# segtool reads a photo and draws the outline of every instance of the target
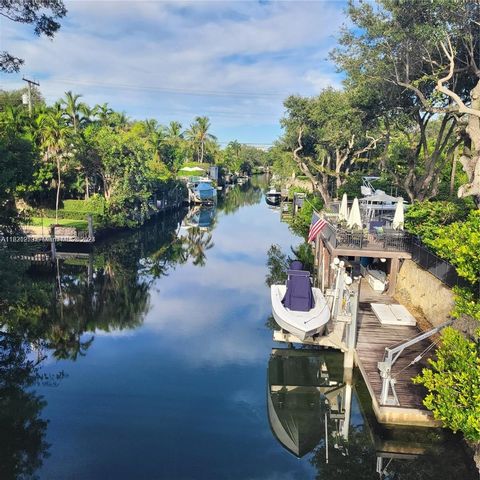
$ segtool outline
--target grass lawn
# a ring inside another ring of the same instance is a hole
[[[87,230],[88,226],[88,222],[85,220],[63,219],[58,219],[58,222],[55,221],[55,218],[45,217],[31,217],[31,225],[36,226],[42,226],[47,227],[53,224],[59,223],[57,224],[67,227],[72,227],[84,230]]]

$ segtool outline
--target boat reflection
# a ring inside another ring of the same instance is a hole
[[[216,209],[214,205],[210,206],[203,205],[199,206],[196,206],[190,209],[183,221],[182,226],[186,228],[193,227],[197,227],[203,229],[207,229],[213,226],[215,219],[216,213]]]
[[[345,432],[345,408],[345,385],[343,381],[343,373],[342,356],[335,352],[287,349],[273,349],[268,366],[268,380],[267,405],[269,421],[272,432],[283,447],[299,458],[312,451],[322,440],[328,443],[329,429],[333,419],[340,438]],[[335,442],[337,448],[342,442]]]

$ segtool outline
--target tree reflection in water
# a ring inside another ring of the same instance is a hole
[[[34,478],[34,472],[42,466],[44,459],[48,457],[49,446],[45,439],[48,422],[39,417],[47,403],[31,389],[42,378],[38,371],[38,363],[28,358],[29,351],[28,344],[16,335],[0,332],[0,479],[19,479]]]
[[[149,307],[149,289],[155,279],[167,275],[176,265],[186,263],[190,258],[194,266],[205,266],[207,259],[207,251],[214,246],[212,231],[215,227],[215,211],[211,209],[209,227],[193,225],[180,233],[179,225],[186,212],[177,212],[160,217],[139,229],[115,234],[96,244],[92,252],[75,255],[71,253],[59,259],[52,265],[33,265],[13,259],[19,251],[9,248],[0,251],[0,268],[6,273],[0,280],[0,325],[6,325],[9,331],[16,332],[40,350],[48,351],[54,358],[75,360],[86,353],[93,343],[95,330],[106,331],[132,329],[140,326]],[[218,209],[227,212],[233,212],[242,206],[261,202],[261,188],[256,186],[243,185],[234,187],[219,203]]]
[[[330,442],[328,464],[325,460],[326,456],[324,444],[317,446],[310,461],[317,471],[316,478],[321,479],[342,480],[346,478],[355,478],[355,480],[368,480],[375,478],[382,480],[449,480],[453,479],[472,480],[477,479],[478,475],[472,461],[460,445],[458,437],[455,442],[446,432],[426,429],[404,429],[407,438],[391,440],[384,440],[377,432],[373,434],[365,424],[350,428],[349,438],[345,445],[348,455],[334,448]],[[402,427],[397,427],[391,431],[402,434]]]
[[[280,444],[296,456],[310,455],[309,460],[316,471],[316,479],[341,480],[348,478],[359,480],[369,480],[375,478],[382,480],[448,480],[452,479],[473,480],[478,478],[478,472],[458,438],[441,429],[401,427],[390,428],[377,423],[371,407],[371,401],[366,387],[358,371],[352,376],[352,370],[343,369],[343,354],[330,350],[319,350],[308,348],[274,348],[268,364],[267,375],[268,381],[267,410],[272,432]],[[327,433],[329,442],[324,441]]]
[[[233,213],[243,206],[254,205],[260,203],[262,196],[262,189],[254,183],[249,183],[242,185],[237,185],[228,189],[225,193],[220,196],[219,195],[217,209],[228,215],[229,214]]]

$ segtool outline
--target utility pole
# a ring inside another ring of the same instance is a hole
[[[39,86],[40,86],[40,84],[32,80],[27,79],[24,77],[21,79],[26,82],[27,82],[28,86],[28,96],[29,114],[31,117],[32,113],[32,96],[31,92],[32,88],[32,85]]]

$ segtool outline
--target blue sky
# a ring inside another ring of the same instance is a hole
[[[178,119],[186,129],[196,115],[208,115],[211,120],[213,133],[224,143],[234,139],[247,143],[270,144],[281,134],[279,123],[283,110],[282,101],[289,94],[313,95],[329,85],[339,88],[341,80],[328,58],[328,52],[335,45],[340,26],[345,22],[344,12],[345,2],[335,1],[209,1],[171,2],[123,0],[117,1],[101,0],[91,1],[78,0],[65,2],[69,12],[54,40],[34,36],[31,27],[0,19],[0,47],[26,60],[20,74],[0,75],[0,88],[20,88],[22,75],[38,80],[47,102],[52,103],[68,90],[83,94],[83,100],[90,104],[107,102],[115,109],[125,111],[130,118],[155,118],[164,123]]]

